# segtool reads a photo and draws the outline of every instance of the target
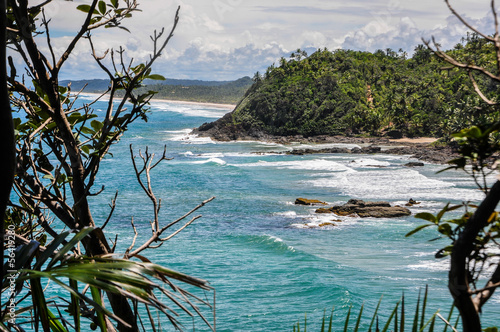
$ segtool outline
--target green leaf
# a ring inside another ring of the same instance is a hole
[[[92,135],[95,134],[95,131],[89,128],[84,126],[84,127],[81,128],[81,132],[84,134]]]
[[[46,250],[37,257],[37,262],[35,266],[33,267],[36,269],[40,269],[41,267],[52,254],[56,251],[58,246],[65,241],[66,237],[70,234],[69,230],[61,233],[55,238],[53,240],[46,248]]]
[[[83,145],[81,148],[82,152],[83,152],[87,155],[89,155],[90,151],[90,146],[88,145]]]
[[[89,5],[79,5],[78,7],[77,5],[77,10],[79,10],[83,12],[88,13],[90,12],[91,6]],[[93,14],[99,14],[94,8]]]
[[[102,332],[108,331],[107,330],[106,325],[105,318],[102,312],[101,311],[97,311],[97,321],[100,327]],[[93,300],[97,303],[101,305],[102,301],[100,290],[95,287],[92,286],[90,287]]]
[[[352,306],[350,306],[345,320],[344,328],[344,332],[347,332],[348,328],[349,321],[351,312]]]
[[[353,332],[358,332],[359,327],[363,311],[364,307],[364,304],[363,304],[360,309],[360,312],[359,312],[357,321]]]
[[[430,222],[435,223],[437,222],[437,219],[433,214],[425,212],[423,212],[415,215],[416,218],[426,220]]]
[[[411,236],[416,233],[425,228],[430,227],[428,226],[433,226],[433,224],[427,224],[419,226],[405,235],[405,237],[407,237]]]
[[[44,179],[48,179],[53,180],[54,178],[55,177],[51,174],[47,174],[42,177]]]
[[[391,322],[399,307],[400,302],[398,302],[392,312],[387,322],[382,331],[382,332],[386,332],[389,328]]]
[[[158,74],[151,74],[146,77],[147,79],[156,80],[165,80],[167,79],[163,76]]]
[[[98,4],[99,11],[103,16],[106,12],[106,7],[107,7],[105,2],[101,0]]]
[[[59,88],[58,86],[59,94],[63,95],[63,94],[67,93],[68,89],[68,88],[63,86],[59,86]]]
[[[96,132],[102,129],[103,125],[104,124],[100,121],[96,120],[92,120],[91,122],[91,126],[95,131]]]
[[[453,232],[451,227],[448,223],[444,223],[444,224],[439,225],[438,230],[440,233],[449,237]]]
[[[373,330],[372,329],[372,327],[374,323],[377,316],[378,311],[383,297],[382,295],[377,305],[374,313],[369,327],[369,331]]]
[[[498,332],[498,328],[496,327],[489,327],[485,329],[484,328],[484,332]]]
[[[118,0],[111,0],[111,2],[110,0],[111,4],[114,8],[118,8]]]
[[[68,331],[62,324],[58,318],[49,310],[48,311],[48,315],[50,326],[52,332],[68,332]]]
[[[33,278],[30,282],[31,288],[33,305],[35,310],[35,325],[38,325],[40,319],[44,330],[45,331],[49,331],[50,327],[49,316],[48,311],[49,311],[43,291],[41,284],[40,278]]]
[[[72,250],[75,245],[79,242],[91,232],[94,230],[90,227],[86,227],[75,235],[72,240],[71,240],[64,246],[60,249],[48,265],[47,268],[51,267],[65,255],[68,251]]]

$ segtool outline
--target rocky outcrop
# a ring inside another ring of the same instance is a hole
[[[316,210],[316,213],[333,213],[340,216],[352,216],[380,218],[397,218],[411,215],[411,211],[405,207],[395,206],[391,206],[389,202],[367,202],[360,200],[351,199],[346,204],[335,206],[328,208],[321,208]]]
[[[299,198],[298,197],[295,201],[295,204],[298,205],[327,205],[326,203],[315,199]]]
[[[424,163],[420,162],[410,162],[403,165],[406,167],[423,167],[424,165]]]
[[[418,202],[414,200],[411,197],[408,202],[409,203],[407,203],[404,205],[409,207],[420,204],[422,202]]]

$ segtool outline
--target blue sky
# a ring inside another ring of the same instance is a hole
[[[433,35],[445,48],[453,47],[467,31],[451,14],[444,1],[436,0],[354,0],[346,1],[310,0],[306,1],[262,0],[139,0],[141,11],[124,23],[131,33],[116,29],[103,29],[93,33],[94,42],[99,52],[124,45],[128,56],[138,61],[147,59],[152,46],[150,36],[155,29],[170,28],[177,6],[181,7],[180,22],[170,45],[156,64],[154,71],[166,77],[211,80],[232,80],[246,75],[251,76],[257,71],[263,71],[282,56],[286,56],[298,48],[310,50],[326,47],[331,50],[342,48],[372,51],[389,48],[396,50],[401,48],[410,53],[423,37],[428,39]],[[69,1],[55,0],[46,8],[46,15],[52,18],[50,26],[56,53],[61,53],[81,24],[84,15],[75,10],[77,5],[91,2],[80,0]],[[77,48],[61,74],[62,78],[84,79],[104,77],[89,55],[89,44],[84,40]],[[475,25],[487,33],[494,33],[489,0],[449,0],[458,12],[463,14]]]

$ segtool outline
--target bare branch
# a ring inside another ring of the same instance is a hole
[[[145,242],[141,247],[132,252],[129,256],[132,257],[136,255],[142,251],[150,247],[151,243],[152,243],[159,240],[162,233],[169,228],[188,217],[190,215],[208,203],[215,199],[215,197],[211,197],[201,203],[183,216],[179,218],[173,222],[164,227],[158,232],[153,234],[150,239]],[[194,221],[193,219],[191,222]]]
[[[118,191],[116,191],[115,195],[111,202],[110,207],[111,209],[105,222],[101,227],[101,229],[104,229],[107,225],[111,218],[116,207],[116,202],[118,194]]]
[[[56,62],[56,61],[54,52],[50,36],[49,24],[50,20],[47,21],[45,14],[45,11],[42,7],[42,25],[46,26],[45,27],[47,44],[52,58],[52,63],[54,67]],[[47,68],[50,70],[48,71],[51,71],[53,67],[51,66]]]
[[[488,281],[483,289],[477,290],[473,293],[477,294],[473,301],[477,308],[481,308],[491,297],[497,288],[500,287],[500,265],[497,264],[497,268],[491,277]]]
[[[456,17],[468,28],[479,35],[488,40],[492,42],[494,42],[494,38],[491,37],[485,34],[484,34],[478,30],[469,23],[450,5],[449,0],[445,0],[445,2],[450,10],[453,14]]]
[[[493,101],[489,99],[483,94],[478,85],[470,70],[469,69],[468,74],[470,79],[476,92],[483,101],[489,105],[498,105],[498,103]]]
[[[134,231],[134,236],[133,240],[131,244],[127,249],[125,252],[125,257],[129,257],[129,253],[133,248],[135,245],[136,240],[138,236],[138,233],[136,228],[134,224],[133,217],[131,219],[131,225]]]
[[[484,68],[476,65],[470,64],[466,64],[458,61],[450,56],[440,49],[440,48],[434,37],[432,39],[435,49],[432,48],[429,41],[423,40],[424,44],[430,49],[439,57],[449,63],[456,67],[460,68],[479,72],[492,79],[496,81],[500,82],[500,77],[488,71]]]

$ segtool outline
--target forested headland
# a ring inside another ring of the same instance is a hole
[[[136,90],[139,95],[150,91],[155,91],[155,98],[170,100],[210,103],[235,104],[240,100],[247,90],[253,83],[252,79],[247,76],[233,81],[211,81],[172,79],[166,79],[162,81],[154,80],[145,80],[144,85]],[[77,91],[84,89],[85,92],[104,92],[108,88],[109,80],[99,79],[91,80],[79,80],[73,81],[68,80],[59,82],[62,86],[66,86],[71,83],[72,90]]]
[[[280,63],[269,66],[264,74],[256,73],[253,78],[254,82],[233,112],[218,121],[201,126],[197,132],[203,135],[225,137],[229,132],[232,139],[244,137],[258,137],[262,135],[287,136],[299,135],[309,137],[318,135],[373,136],[392,134],[410,137],[426,136],[443,137],[469,126],[489,123],[498,116],[498,109],[482,102],[468,76],[467,72],[451,66],[435,56],[433,52],[424,45],[418,45],[410,58],[405,51],[379,50],[373,53],[340,49],[333,51],[325,49],[319,50],[309,56],[303,51],[294,52],[289,59],[281,58]],[[492,46],[476,35],[471,34],[447,53],[454,58],[466,63],[472,63],[489,69],[494,63]],[[484,94],[491,98],[498,94],[498,85],[481,77],[475,80]]]

